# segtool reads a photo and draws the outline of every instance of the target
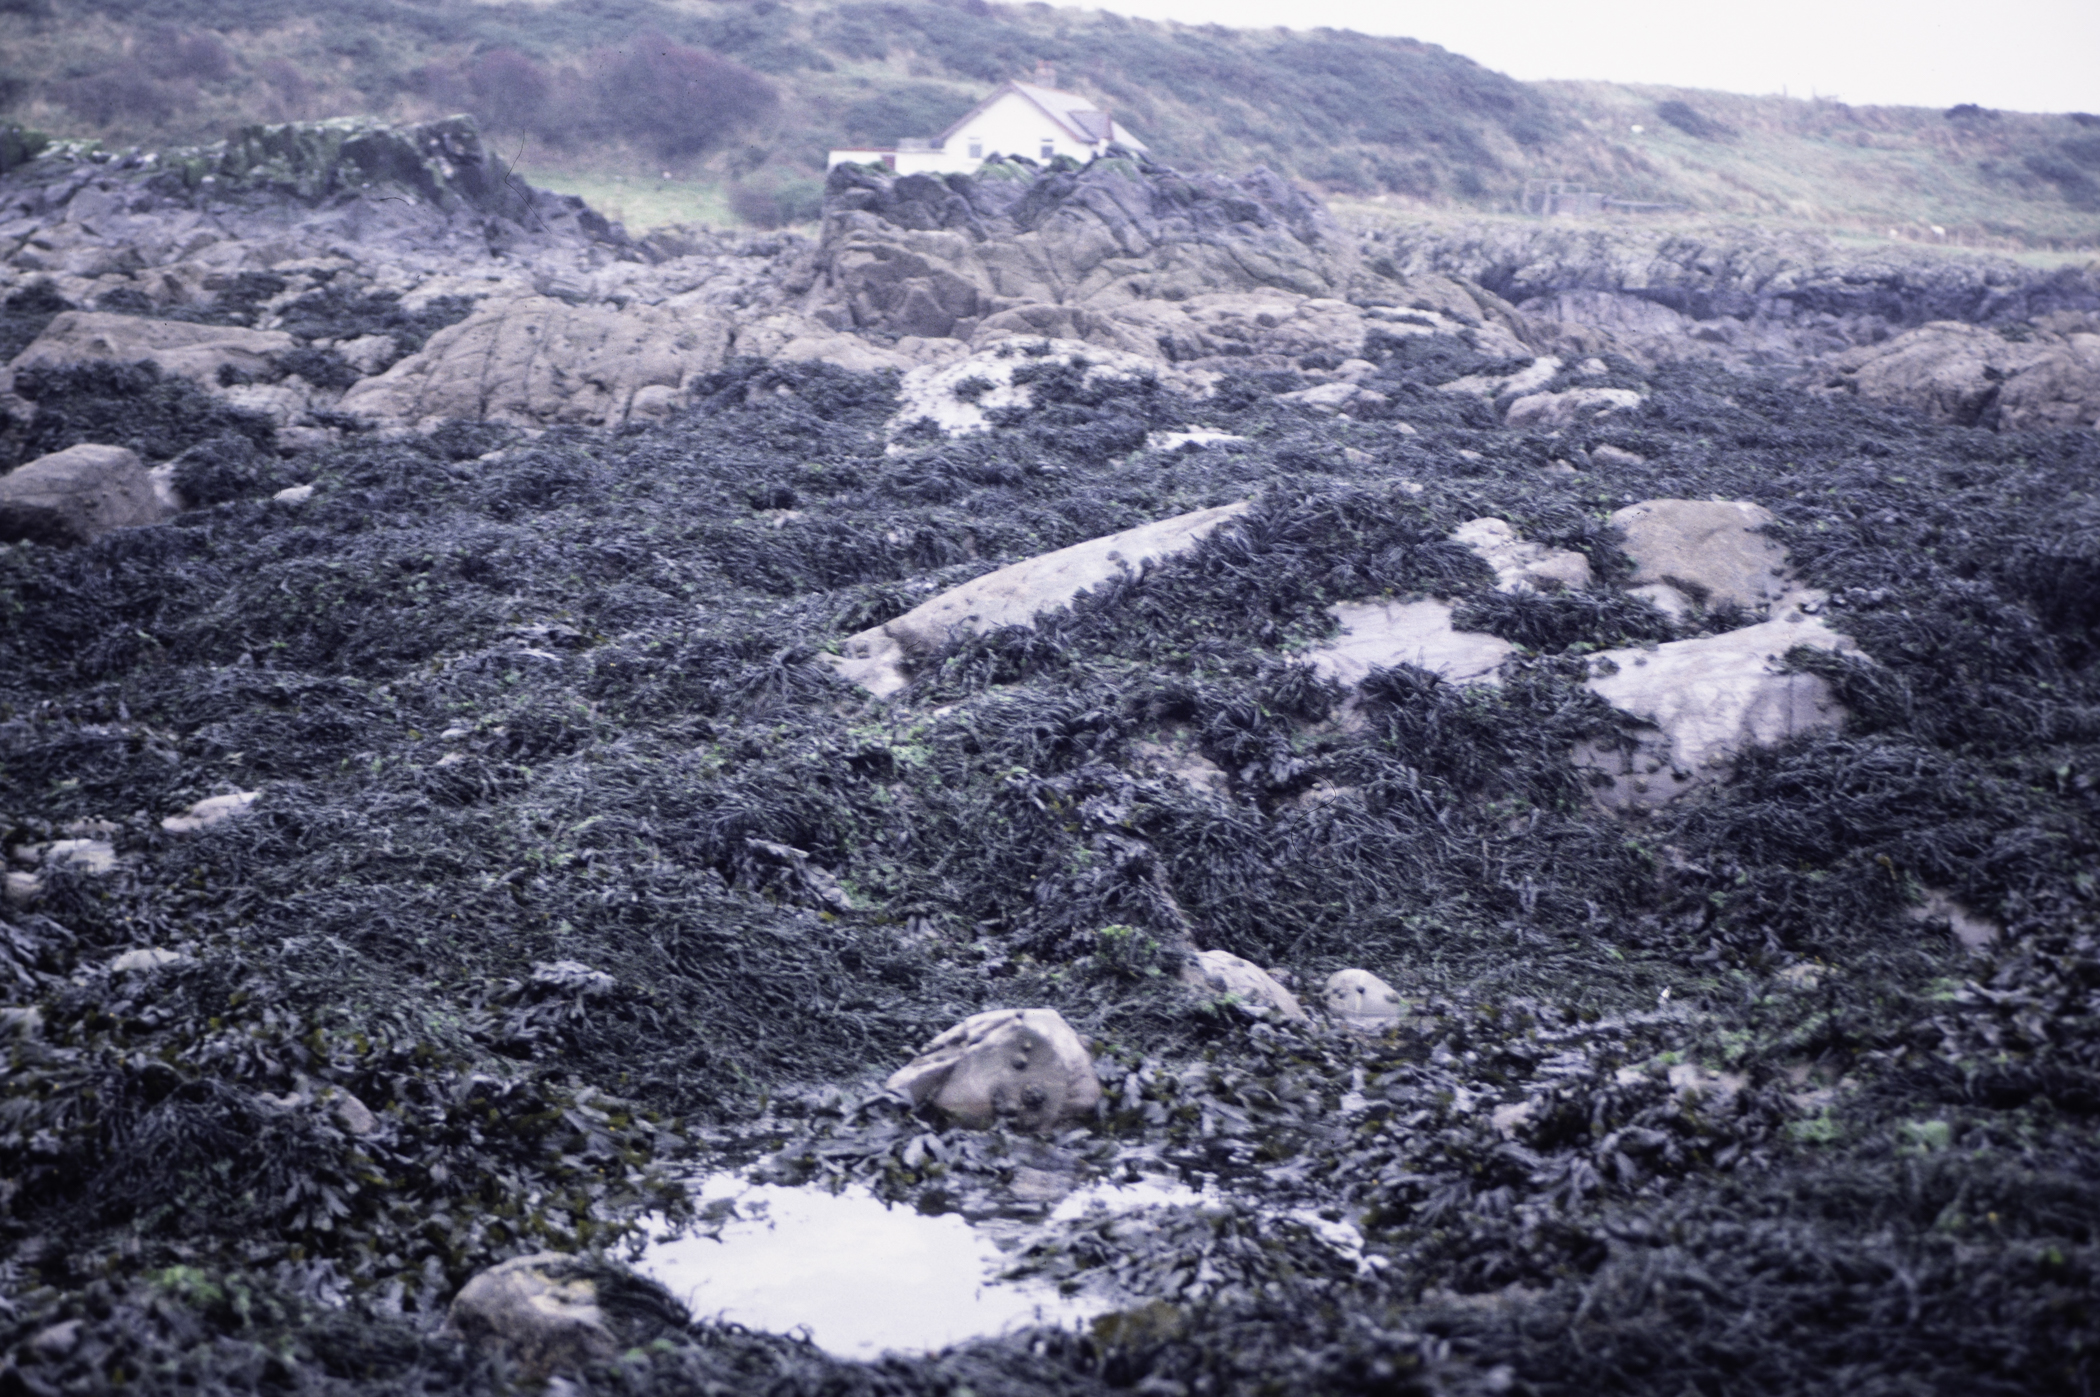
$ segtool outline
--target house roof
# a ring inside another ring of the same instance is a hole
[[[1009,81],[936,137],[943,144],[986,110],[1010,93],[1016,93],[1036,107],[1071,139],[1089,144],[1101,141],[1114,141],[1139,151],[1146,150],[1144,144],[1083,96],[1018,81]]]

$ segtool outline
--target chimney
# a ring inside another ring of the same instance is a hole
[[[1033,81],[1036,85],[1053,89],[1057,87],[1057,70],[1054,64],[1040,60],[1036,63]]]

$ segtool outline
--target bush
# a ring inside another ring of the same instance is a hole
[[[186,81],[163,82],[136,60],[126,60],[105,70],[56,84],[53,90],[58,101],[81,117],[100,126],[123,121],[163,123],[195,103],[195,88]]]
[[[696,155],[711,149],[738,128],[776,108],[777,92],[763,77],[741,65],[700,50],[677,45],[661,34],[643,35],[627,50],[598,55],[597,94],[599,111],[611,134],[645,142],[666,159]]]
[[[1698,139],[1715,140],[1734,134],[1733,129],[1708,117],[1682,100],[1668,100],[1657,105],[1656,112],[1659,119]]]
[[[730,189],[729,204],[738,218],[758,228],[771,229],[816,220],[822,213],[823,183],[809,178],[788,178],[771,180],[757,179],[738,182]]]

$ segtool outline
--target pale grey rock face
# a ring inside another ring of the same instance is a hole
[[[134,452],[122,447],[82,444],[38,458],[0,477],[0,541],[32,540],[59,545],[86,543],[114,529],[159,524],[174,512],[161,500],[151,477]]]
[[[1755,611],[1771,607],[1792,591],[1785,550],[1774,540],[1756,531],[1774,521],[1770,512],[1752,503],[1669,499],[1643,501],[1614,512],[1610,519],[1625,533],[1624,550],[1636,561],[1634,584],[1671,586],[1708,606],[1727,603]]]
[[[1182,554],[1249,507],[1245,501],[1196,511],[1076,545],[1002,568],[942,593],[890,622],[857,634],[841,643],[841,655],[825,657],[840,673],[878,697],[887,697],[908,683],[905,668],[910,659],[935,652],[956,635],[981,633],[1002,627],[1031,625],[1036,613],[1067,605],[1082,592],[1117,577],[1137,574],[1145,565]]]
[[[272,373],[271,356],[295,348],[293,337],[285,332],[200,324],[104,312],[70,311],[59,314],[9,365],[10,372],[37,366],[58,366],[90,361],[153,362],[168,376],[187,379],[210,391],[218,391],[221,368],[252,375]]]
[[[1935,418],[1965,425],[1982,423],[2017,430],[2100,426],[2100,313],[2059,312],[2038,318],[2024,341],[2009,340],[1991,328],[1954,321],[1935,321],[1873,345],[1853,349],[1836,359],[1831,384],[1867,399],[1904,405]]]
[[[1451,538],[1468,546],[1496,571],[1499,591],[1549,590],[1557,586],[1572,589],[1587,588],[1593,577],[1587,556],[1570,550],[1555,550],[1518,538],[1507,521],[1492,517],[1473,520],[1455,530]]]
[[[1403,603],[1378,602],[1342,603],[1329,609],[1344,629],[1340,638],[1303,656],[1321,676],[1353,688],[1374,669],[1404,664],[1431,671],[1454,683],[1494,683],[1500,664],[1517,650],[1512,643],[1490,634],[1454,631],[1451,624],[1453,606],[1441,600],[1429,599]]]
[[[1185,963],[1180,975],[1182,982],[1200,993],[1216,997],[1235,996],[1244,1004],[1270,1009],[1289,1021],[1306,1021],[1307,1016],[1296,997],[1267,971],[1232,953],[1216,949],[1197,952]]]
[[[1628,811],[1657,807],[1725,775],[1735,755],[1752,746],[1771,746],[1808,732],[1840,726],[1845,712],[1820,676],[1783,671],[1780,660],[1797,645],[1843,653],[1855,648],[1852,640],[1797,612],[1794,619],[1771,621],[1725,633],[1662,644],[1652,650],[1618,649],[1595,656],[1587,686],[1615,708],[1643,720],[1655,730],[1629,751],[1599,743],[1586,744],[1576,752],[1576,764],[1594,773],[1596,798],[1607,807]]]
[[[1054,1008],[993,1010],[974,1015],[930,1041],[920,1055],[888,1079],[887,1088],[908,1098],[917,1107],[933,1106],[954,1124],[978,1130],[999,1124],[1043,1133],[1089,1118],[1101,1096],[1090,1054],[1078,1036]]]
[[[1330,976],[1323,989],[1323,1003],[1339,1025],[1360,1032],[1381,1033],[1399,1023],[1407,1008],[1398,991],[1379,977],[1367,970],[1353,968],[1339,971]]]
[[[533,1380],[615,1356],[618,1343],[598,1302],[597,1286],[582,1263],[562,1253],[542,1252],[508,1260],[471,1278],[451,1303],[448,1325],[477,1346],[502,1350]]]
[[[166,817],[161,822],[162,831],[172,835],[187,835],[234,820],[247,813],[261,795],[255,791],[244,791],[211,797],[195,803],[179,814]]]
[[[189,958],[177,952],[157,947],[150,947],[131,950],[120,954],[109,962],[110,972],[119,974],[146,973],[168,966],[187,963]]]
[[[1527,394],[1511,401],[1505,419],[1509,427],[1545,431],[1560,430],[1638,407],[1642,400],[1642,394],[1630,389],[1583,387],[1548,393]]]
[[[688,392],[692,381],[720,367],[729,347],[731,322],[707,307],[573,305],[548,297],[526,297],[490,305],[434,335],[421,351],[354,385],[341,399],[340,412],[381,422],[417,426],[454,418],[531,427],[565,423],[619,427],[634,413],[637,396],[654,387],[667,391],[643,400],[644,415],[660,415]]]

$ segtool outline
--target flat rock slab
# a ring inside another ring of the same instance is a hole
[[[290,351],[296,344],[290,333],[175,321],[106,312],[68,311],[55,316],[42,333],[9,363],[10,370],[93,361],[153,362],[167,375],[188,379],[216,393],[222,367],[248,374],[266,374],[272,371],[270,356]]]
[[[1118,577],[1135,574],[1145,566],[1187,552],[1222,525],[1244,513],[1250,505],[1243,501],[1196,511],[1095,539],[1002,568],[942,593],[885,624],[853,635],[841,644],[841,655],[826,657],[842,675],[883,698],[904,687],[908,660],[934,653],[955,636],[1030,624],[1037,613],[1067,605],[1080,593]]]
[[[1730,604],[1756,611],[1782,601],[1793,589],[1784,548],[1758,530],[1775,522],[1772,514],[1759,505],[1738,501],[1655,499],[1632,504],[1614,512],[1610,520],[1625,533],[1624,549],[1637,563],[1632,583],[1669,585],[1691,600],[1705,605]]]
[[[1852,640],[1814,619],[1766,622],[1723,634],[1667,643],[1650,650],[1618,649],[1594,657],[1588,687],[1617,709],[1649,723],[1656,730],[1628,751],[1603,744],[1586,744],[1576,752],[1576,764],[1591,771],[1598,801],[1608,807],[1629,811],[1657,807],[1725,775],[1734,757],[1748,747],[1772,745],[1843,722],[1844,710],[1820,676],[1783,671],[1780,662],[1788,651],[1801,645],[1839,653],[1856,648]]]
[[[1353,688],[1374,669],[1404,664],[1433,672],[1453,683],[1494,683],[1499,665],[1518,648],[1497,636],[1452,630],[1452,605],[1437,599],[1404,602],[1341,603],[1330,609],[1345,633],[1337,641],[1304,656],[1319,675]]]
[[[0,542],[31,541],[57,545],[83,544],[114,529],[158,524],[172,514],[137,455],[126,448],[83,443],[39,458],[0,478]]]
[[[977,1130],[1000,1123],[1043,1133],[1090,1116],[1101,1094],[1086,1045],[1056,1010],[1048,1008],[991,1010],[974,1015],[930,1041],[920,1055],[889,1078],[886,1087],[909,1098],[916,1107],[934,1106],[952,1123]]]
[[[1543,591],[1558,586],[1576,590],[1589,586],[1592,580],[1592,570],[1586,555],[1570,550],[1556,550],[1519,538],[1512,526],[1500,518],[1486,517],[1470,521],[1454,531],[1451,538],[1468,546],[1496,571],[1499,591],[1512,592],[1526,590]]]

